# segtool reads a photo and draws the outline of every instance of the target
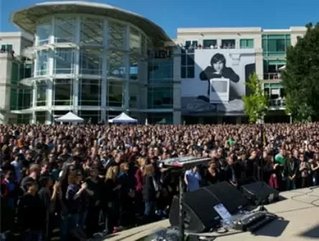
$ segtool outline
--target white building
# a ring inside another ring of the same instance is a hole
[[[21,66],[25,60],[22,58],[22,54],[25,49],[33,44],[33,36],[27,33],[23,32],[4,32],[0,34],[0,96],[0,123],[5,123],[10,122],[10,118],[14,123],[16,120],[16,116],[11,114],[10,110],[15,108],[15,97],[18,84],[19,80],[24,79],[24,73],[21,69]]]
[[[288,29],[263,29],[259,27],[249,27],[245,28],[181,28],[177,29],[177,36],[176,43],[182,48],[181,75],[181,102],[183,119],[193,123],[202,122],[239,122],[244,118],[242,97],[246,94],[245,83],[252,72],[256,72],[259,78],[264,80],[264,89],[269,95],[270,107],[270,111],[268,116],[270,121],[286,116],[284,112],[285,107],[284,96],[284,92],[281,82],[280,69],[284,68],[286,61],[286,52],[288,47],[296,44],[297,38],[304,35],[306,31],[306,27],[291,27]],[[217,92],[212,100],[213,89],[207,95],[207,88],[211,88],[211,84],[215,83],[211,77],[215,78],[220,77],[227,79],[224,74],[218,75],[208,74],[202,72],[210,65],[213,60],[214,56],[224,56],[227,69],[232,69],[238,78],[225,80],[230,86],[229,92]],[[221,98],[216,102],[216,96]]]

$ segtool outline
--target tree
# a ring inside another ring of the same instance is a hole
[[[298,38],[297,44],[293,47],[289,47],[287,51],[287,61],[285,70],[283,73],[283,84],[286,94],[286,112],[292,115],[293,119],[299,121],[305,121],[311,119],[311,116],[318,118],[319,116],[319,46],[319,22],[314,26],[308,23],[306,33],[303,38]]]
[[[244,105],[244,110],[246,114],[249,118],[249,122],[252,123],[257,123],[257,121],[262,120],[268,108],[268,102],[267,98],[264,94],[261,81],[258,77],[256,73],[255,73],[251,75],[250,75],[248,80],[246,84],[248,86],[249,94],[243,97]]]

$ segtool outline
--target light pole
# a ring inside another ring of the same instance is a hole
[[[289,123],[292,124],[293,122],[292,118],[292,114],[290,112],[288,113],[289,117]]]

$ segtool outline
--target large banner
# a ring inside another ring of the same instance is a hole
[[[246,93],[246,82],[249,77],[249,75],[255,72],[255,58],[256,54],[254,49],[196,49],[194,54],[195,70],[194,78],[182,79],[182,89],[181,93],[182,99],[182,112],[186,114],[199,113],[203,112],[208,113],[243,114],[244,108],[242,98]]]

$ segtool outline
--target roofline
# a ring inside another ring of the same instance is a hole
[[[35,31],[36,21],[39,19],[48,15],[53,15],[58,13],[63,14],[63,13],[86,14],[93,14],[104,17],[108,17],[131,23],[132,24],[138,27],[152,40],[154,45],[160,44],[161,45],[168,41],[172,41],[171,40],[162,28],[148,19],[142,16],[132,12],[115,7],[110,5],[99,3],[80,1],[58,1],[54,2],[48,2],[38,3],[26,8],[20,10],[15,12],[11,17],[12,22],[22,29],[34,35]]]
[[[0,38],[3,37],[3,38],[18,37],[24,38],[28,40],[33,41],[34,37],[33,35],[27,32],[21,31],[19,32],[0,32]]]
[[[177,33],[178,35],[189,34],[197,34],[204,33],[202,34],[209,33],[226,33],[224,34],[232,33],[230,34],[237,33],[269,33],[273,32],[277,33],[284,32],[282,33],[299,32],[304,32],[307,30],[306,27],[300,26],[291,26],[290,28],[284,29],[264,29],[260,27],[226,27],[206,28],[199,27],[199,28],[194,27],[186,28],[179,28],[177,29]]]
[[[213,28],[203,28],[199,27],[201,28],[178,28],[177,31],[178,34],[189,33],[196,33],[203,32],[212,33],[216,32],[221,33],[229,33],[240,32],[242,33],[247,32],[251,33],[252,32],[260,33],[262,30],[262,28],[258,27],[225,27],[219,28],[221,27]]]

